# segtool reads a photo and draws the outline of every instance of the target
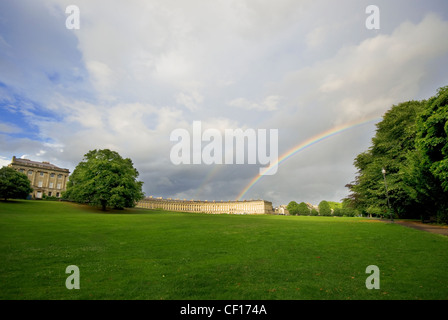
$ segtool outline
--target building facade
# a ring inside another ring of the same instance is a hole
[[[289,215],[289,210],[287,209],[287,205],[280,205],[280,206],[275,208],[274,210],[274,214],[283,215]]]
[[[70,171],[68,169],[60,168],[48,162],[40,162],[17,158],[14,155],[12,161],[8,166],[22,173],[26,174],[31,183],[31,187],[34,189],[30,196],[35,199],[40,199],[45,196],[61,197],[61,193],[66,190],[66,185]]]
[[[166,199],[160,198],[146,197],[146,198],[136,203],[136,207],[151,209],[161,209],[171,211],[217,214],[273,214],[273,210],[272,203],[268,201],[262,200],[226,201],[208,201],[192,200]]]

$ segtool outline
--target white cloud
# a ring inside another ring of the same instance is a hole
[[[7,166],[11,163],[11,159],[5,158],[7,157],[0,156],[0,167]]]
[[[99,61],[87,61],[86,66],[91,78],[93,84],[96,88],[97,91],[102,92],[107,91],[111,88],[114,83],[114,73],[110,67],[106,64]]]
[[[414,99],[419,91],[423,77],[425,76],[432,61],[448,54],[448,42],[440,41],[448,31],[448,22],[443,20],[438,15],[429,14],[418,25],[407,22],[402,23],[391,35],[379,35],[365,40],[358,44],[341,48],[335,56],[329,59],[317,62],[313,65],[291,73],[285,76],[285,80],[281,85],[282,95],[292,97],[298,94],[302,97],[302,102],[311,104],[323,111],[322,118],[333,119],[340,122],[353,120],[374,115],[381,115],[394,103]]]
[[[176,102],[184,106],[191,111],[197,111],[204,100],[204,97],[197,92],[193,92],[189,94],[182,92],[176,96]]]
[[[260,103],[252,102],[248,100],[245,98],[238,98],[230,101],[228,104],[233,107],[241,108],[249,110],[262,111],[274,111],[278,109],[277,107],[282,97],[275,95],[270,95],[272,96],[268,96]]]

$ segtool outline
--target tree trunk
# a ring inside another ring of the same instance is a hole
[[[101,200],[102,210],[102,211],[106,211],[106,207],[107,201],[105,200]]]

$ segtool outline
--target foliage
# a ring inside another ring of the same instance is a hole
[[[419,205],[431,202],[430,206],[435,212],[439,222],[448,223],[448,86],[439,89],[437,95],[428,100],[425,110],[419,116],[417,123],[417,128],[416,147],[417,151],[409,161],[413,168],[413,177],[409,179],[419,191]],[[422,178],[426,183],[422,185]],[[427,200],[422,203],[422,199]]]
[[[409,188],[403,179],[402,168],[410,152],[415,151],[415,130],[417,115],[424,107],[424,102],[410,101],[393,106],[383,117],[383,120],[377,124],[376,134],[372,140],[372,146],[366,151],[356,157],[354,163],[358,170],[358,174],[353,183],[347,185],[353,193],[349,198],[355,208],[359,209],[365,214],[377,214],[388,211],[388,205],[401,217],[416,217],[419,213],[415,211],[415,202],[408,196]],[[385,175],[381,172],[385,169]]]
[[[342,203],[333,201],[327,201],[330,206],[330,208],[334,210],[334,209],[338,208],[342,208]]]
[[[49,196],[45,194],[44,194],[42,198],[43,200],[50,201],[57,201],[60,199],[57,197],[53,196]]]
[[[310,210],[308,206],[305,202],[301,202],[298,206],[298,214],[301,215],[310,215]]]
[[[298,207],[299,207],[298,203],[294,201],[291,201],[287,206],[287,210],[289,211],[290,215],[297,215],[299,211]]]
[[[312,216],[318,216],[319,214],[319,212],[314,208],[312,208],[310,214]]]
[[[135,202],[143,198],[142,185],[144,183],[136,180],[139,174],[137,170],[133,167],[132,161],[128,158],[124,159],[116,152],[108,149],[102,150],[93,150],[84,155],[84,161],[79,163],[70,177],[67,186],[67,190],[63,196],[66,199],[82,203],[88,203],[91,205],[100,205],[104,211],[108,207],[119,209],[135,206]]]
[[[331,214],[331,208],[328,202],[324,200],[323,200],[319,203],[318,208],[319,206],[319,214],[322,216],[330,216]]]
[[[346,185],[352,193],[343,201],[352,208],[359,210],[365,215],[373,215],[378,216],[389,215],[389,205],[394,216],[402,218],[419,218],[436,214],[440,222],[448,222],[448,87],[439,88],[437,95],[426,101],[409,101],[395,105],[383,116],[383,120],[377,124],[377,129],[370,148],[356,157],[354,163],[359,171],[354,181]],[[385,175],[381,172],[385,168]]]
[[[290,215],[307,215],[307,216],[311,214],[310,209],[306,203],[305,202],[301,202],[299,205],[296,201],[291,201],[287,206],[288,212],[289,210]]]
[[[17,171],[12,168],[4,166],[0,170],[0,198],[5,200],[10,199],[25,199],[33,190],[29,180],[25,174]]]
[[[340,207],[336,207],[333,212],[333,213],[334,216],[338,216],[342,217],[343,215],[343,209]]]

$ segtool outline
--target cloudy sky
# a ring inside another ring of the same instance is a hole
[[[243,195],[242,199],[266,199],[276,205],[304,201],[316,204],[322,200],[338,201],[349,193],[345,185],[355,178],[354,158],[369,147],[378,120],[393,104],[414,99],[425,99],[434,95],[439,87],[448,85],[448,4],[446,0],[365,1],[355,0],[330,1],[308,0],[173,0],[121,1],[53,0],[31,1],[0,1],[0,166],[10,163],[12,156],[51,162],[72,171],[89,150],[109,148],[132,160],[140,175],[146,195],[203,200],[235,200],[257,175],[262,165],[258,158],[256,164],[173,164],[169,154],[176,142],[170,140],[170,134],[178,128],[193,132],[193,121],[201,121],[202,130],[213,129],[224,137],[225,129],[278,129],[278,140],[277,149],[280,156],[321,133],[352,123],[364,123],[311,145],[281,163],[276,174],[263,176]],[[366,12],[367,6],[373,4],[379,8],[379,29],[368,29],[365,24],[371,14]],[[66,9],[70,4],[79,7],[79,29],[67,29],[66,20],[73,21]]]

